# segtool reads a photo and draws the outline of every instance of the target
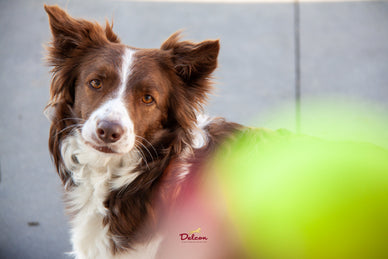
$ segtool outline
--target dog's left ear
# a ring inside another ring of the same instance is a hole
[[[177,32],[164,42],[161,47],[162,50],[168,50],[172,51],[172,55],[175,71],[181,77],[184,82],[190,86],[204,86],[205,80],[208,80],[210,75],[217,68],[217,59],[220,47],[219,40],[209,40],[197,43],[186,41],[179,42],[181,32]]]
[[[205,103],[207,95],[212,88],[211,83],[211,75],[217,66],[217,59],[220,47],[218,40],[209,40],[198,43],[194,43],[189,41],[179,41],[180,37],[180,32],[174,34],[162,44],[161,49],[167,52],[172,62],[173,70],[181,82],[174,86],[175,94],[171,96],[170,103],[173,113],[172,118],[176,120],[181,127],[186,138],[183,142],[190,143],[191,139],[191,130],[195,125],[197,119],[196,111],[201,111],[202,105]],[[176,150],[180,150],[183,145],[176,145]]]

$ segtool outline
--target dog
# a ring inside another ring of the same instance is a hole
[[[156,258],[162,241],[161,221],[178,201],[189,195],[190,184],[200,173],[200,167],[219,145],[243,127],[239,124],[228,122],[222,118],[213,118],[203,114],[203,107],[212,88],[211,76],[216,67],[220,45],[218,40],[208,40],[198,43],[180,40],[180,32],[174,33],[157,49],[143,49],[123,45],[108,21],[104,27],[97,23],[72,17],[58,6],[45,6],[53,38],[48,46],[48,63],[52,68],[52,79],[50,89],[50,99],[46,109],[51,121],[49,141],[49,149],[63,186],[66,209],[71,218],[71,232],[72,254],[77,258]]]

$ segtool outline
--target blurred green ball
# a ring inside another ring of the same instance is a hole
[[[310,137],[294,135],[284,131],[247,130],[220,150],[216,156],[213,168],[215,170],[232,219],[236,226],[247,251],[251,258],[316,258],[388,258],[388,151],[375,145],[355,142],[327,141]]]

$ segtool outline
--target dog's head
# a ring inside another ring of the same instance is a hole
[[[162,44],[161,49],[142,49],[130,47],[121,43],[107,21],[105,28],[94,22],[73,18],[57,6],[44,6],[48,15],[53,38],[49,48],[48,60],[53,69],[53,77],[51,85],[51,97],[48,107],[53,110],[50,143],[50,149],[58,166],[57,156],[61,139],[77,130],[84,142],[101,152],[125,154],[131,151],[139,143],[146,146],[163,138],[173,142],[174,149],[179,150],[183,143],[190,143],[190,132],[196,121],[196,113],[204,102],[211,87],[209,77],[216,67],[219,48],[219,41],[205,41],[197,44],[186,41],[179,41],[179,33],[174,34]]]

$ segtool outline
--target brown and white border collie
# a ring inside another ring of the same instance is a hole
[[[48,61],[52,69],[51,96],[46,110],[52,122],[50,131],[49,148],[64,187],[67,210],[71,217],[73,254],[77,258],[155,258],[163,238],[160,221],[170,209],[183,194],[203,162],[224,139],[240,129],[240,125],[226,122],[220,118],[211,118],[202,114],[202,107],[211,88],[211,74],[216,69],[219,44],[217,40],[197,43],[179,40],[179,33],[174,34],[162,44],[161,49],[139,49],[122,44],[109,23],[104,28],[96,23],[71,17],[57,6],[45,6],[53,37],[48,49]]]

